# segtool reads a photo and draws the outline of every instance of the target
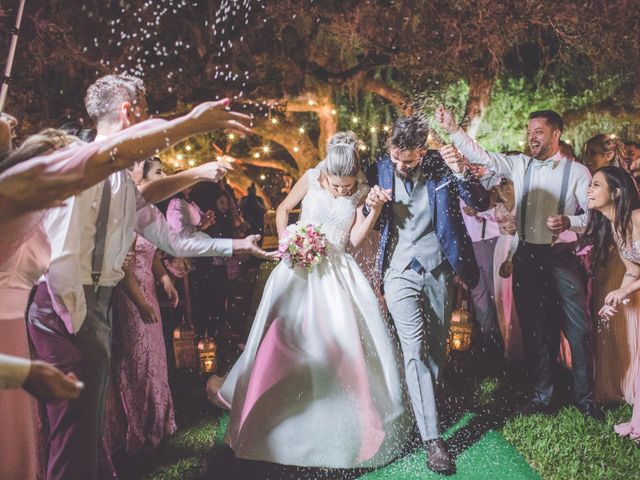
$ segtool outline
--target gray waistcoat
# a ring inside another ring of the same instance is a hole
[[[444,261],[445,257],[435,233],[427,189],[421,173],[415,183],[411,196],[407,193],[404,182],[395,175],[395,199],[393,205],[393,217],[390,227],[390,236],[387,259],[384,267],[390,266],[396,270],[403,271],[415,257],[427,271],[431,271],[437,267]]]

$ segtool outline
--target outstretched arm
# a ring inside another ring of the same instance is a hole
[[[522,163],[524,160],[518,156],[513,156],[492,152],[488,152],[470,137],[466,133],[455,121],[452,113],[442,105],[439,105],[436,110],[436,121],[440,127],[447,131],[450,135],[451,140],[455,146],[471,163],[475,163],[487,166],[489,170],[510,179],[515,166],[518,162]]]

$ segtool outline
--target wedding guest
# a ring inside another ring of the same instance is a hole
[[[108,404],[104,437],[108,446],[107,456],[119,449],[127,457],[153,452],[162,440],[176,431],[172,398],[169,386],[167,361],[159,306],[156,290],[156,282],[160,284],[175,308],[178,303],[178,294],[156,251],[156,247],[137,234],[130,253],[123,267],[125,277],[115,290],[113,304],[113,328],[111,376],[115,405]],[[142,185],[164,177],[164,173],[160,159],[155,157],[144,162]],[[113,478],[117,478],[111,458],[106,458],[106,465]]]
[[[640,142],[628,141],[624,143],[626,150],[627,156],[627,160],[629,165],[629,169],[636,182],[638,182],[640,178]]]
[[[518,242],[515,213],[515,198],[513,188],[513,182],[503,178],[498,186],[492,188],[492,204],[494,204],[495,216],[500,234],[496,243],[493,264],[493,275],[497,317],[504,343],[504,353],[507,360],[520,360],[523,356],[523,349],[520,324],[518,319],[513,297],[512,278],[513,265],[512,260],[517,248]]]
[[[242,215],[244,219],[250,226],[249,233],[264,235],[264,216],[267,210],[263,199],[256,194],[256,186],[253,182],[249,187],[246,196],[241,199],[239,204]]]
[[[603,266],[610,260],[611,246],[616,246],[620,257],[625,267],[625,273],[620,283],[612,285],[602,304],[596,304],[600,315],[610,318],[619,311],[629,311],[628,315],[623,315],[627,323],[627,328],[633,332],[632,338],[633,344],[622,344],[615,347],[629,349],[634,358],[630,362],[635,367],[629,369],[633,379],[633,413],[630,421],[615,426],[616,432],[622,436],[627,436],[636,441],[640,440],[640,371],[637,367],[640,354],[640,344],[637,332],[640,327],[640,319],[638,315],[640,283],[640,197],[635,182],[628,172],[616,166],[605,166],[596,171],[588,191],[588,205],[591,214],[585,235],[586,240],[593,244],[593,261],[596,266]]]
[[[144,201],[128,172],[122,171],[110,175],[107,180],[67,200],[64,205],[50,212],[46,227],[52,246],[52,257],[46,281],[39,283],[29,313],[29,330],[37,356],[59,366],[64,372],[73,369],[86,386],[84,394],[73,404],[65,402],[47,406],[47,416],[51,431],[47,472],[47,480],[77,478],[90,480],[98,478],[98,446],[102,433],[107,374],[110,366],[110,347],[111,325],[109,313],[114,288],[124,275],[122,265],[135,232],[150,240],[157,246],[174,255],[228,255],[237,250],[258,255],[266,255],[257,246],[255,237],[238,240],[218,240],[199,234],[184,236],[173,234],[158,210]],[[88,112],[97,125],[96,141],[101,142],[144,120],[148,117],[144,87],[140,80],[124,75],[108,75],[97,80],[88,90],[85,101]],[[167,123],[155,120],[164,125],[164,145],[146,154],[147,158],[160,149],[174,144],[178,132],[184,133],[191,122],[193,130],[191,134],[227,127],[248,131],[240,122],[248,120],[246,116],[222,110],[228,101],[200,104],[188,115]],[[175,133],[166,128],[173,123],[182,124]]]
[[[496,316],[496,303],[493,272],[494,268],[494,256],[497,239],[500,235],[498,224],[496,220],[494,208],[479,213],[460,199],[460,203],[466,228],[471,239],[475,257],[480,273],[478,284],[471,289],[471,293],[476,321],[479,327],[476,331],[474,342],[477,350],[485,352],[489,351],[502,350],[503,343]],[[496,185],[501,179],[494,174],[488,173],[481,168],[475,174],[487,191]]]
[[[224,259],[218,257],[210,258],[202,258],[184,259],[193,263],[188,277],[193,313],[193,322],[199,336],[208,333],[214,336],[216,319],[221,314],[219,305],[216,299],[222,295],[221,290],[226,292],[226,268],[223,282],[213,274],[213,265],[219,261],[224,265]],[[168,223],[174,231],[187,234],[191,232],[206,231],[217,220],[213,210],[202,211],[196,202],[191,197],[192,189],[188,188],[170,200],[166,214]],[[214,187],[217,192],[218,186],[207,186],[207,191]]]
[[[580,230],[586,226],[586,215],[574,215],[578,208],[586,209],[586,192],[591,177],[587,168],[580,164],[566,159],[559,151],[559,142],[563,127],[562,116],[551,110],[532,112],[529,117],[528,140],[531,156],[523,154],[511,155],[487,152],[460,128],[449,111],[440,105],[436,112],[436,119],[442,128],[449,132],[454,145],[473,163],[479,163],[514,182],[517,208],[518,232],[521,240],[513,260],[514,294],[532,381],[533,395],[521,412],[527,414],[545,412],[549,410],[554,390],[552,373],[560,342],[560,329],[562,329],[570,345],[573,369],[574,393],[577,407],[586,416],[602,420],[603,414],[595,404],[593,392],[593,358],[591,340],[591,324],[582,272],[575,253],[576,235],[571,229]],[[454,151],[444,153],[445,157],[454,157]]]
[[[576,161],[577,159],[573,146],[569,143],[565,141],[561,140],[559,142],[559,148],[560,152],[563,156],[569,160]]]
[[[15,129],[17,125],[17,120],[12,116],[6,113],[0,113],[0,161],[9,154],[13,148],[13,140],[16,138]]]
[[[619,402],[625,400],[629,403],[633,403],[634,387],[638,370],[640,366],[640,357],[633,354],[640,337],[638,326],[640,319],[639,305],[636,296],[632,296],[630,306],[612,315],[606,323],[601,320],[595,334],[595,393],[597,401],[606,402]],[[597,312],[604,303],[606,296],[622,282],[627,270],[619,255],[607,255],[608,259],[606,263],[592,261],[590,267],[593,276],[592,289],[592,306]],[[621,140],[600,133],[587,141],[584,156],[584,162],[590,169],[592,174],[604,166],[621,166],[627,163],[626,151]],[[597,253],[592,249],[591,258]],[[608,248],[616,250],[612,243]]]
[[[140,130],[120,135],[107,142],[74,146],[75,139],[58,130],[49,129],[28,138],[0,164],[0,171],[10,165],[3,174],[11,175],[26,165],[29,172],[29,164],[43,165],[40,174],[53,170],[55,179],[65,178],[58,190],[70,194],[89,181],[103,178],[115,168],[122,168],[139,159],[138,155],[165,142],[167,129],[160,130],[151,128],[146,131]],[[50,260],[50,241],[46,234],[43,222],[44,211],[35,211],[16,217],[13,221],[5,222],[0,234],[4,243],[0,255],[0,303],[3,307],[0,313],[3,333],[0,337],[0,352],[26,357],[30,356],[24,314],[31,289],[48,267]],[[20,391],[0,392],[0,402],[3,412],[11,412],[0,419],[0,427],[12,441],[12,448],[0,443],[0,466],[16,473],[2,478],[35,478],[36,453],[35,449],[34,420],[31,401]],[[119,148],[122,156],[113,160],[112,151]],[[13,448],[19,448],[21,455],[15,456]],[[40,184],[36,181],[32,185],[32,189]]]

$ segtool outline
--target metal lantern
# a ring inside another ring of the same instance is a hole
[[[449,345],[452,350],[461,351],[466,351],[471,347],[473,327],[470,314],[467,308],[467,304],[466,300],[462,300],[462,306],[452,312],[451,322],[449,336]]]
[[[195,346],[195,332],[193,326],[183,320],[183,323],[174,329],[173,334],[173,344],[176,368],[188,368],[195,369],[198,365],[198,361]]]
[[[217,346],[213,338],[206,335],[200,339],[197,345],[197,349],[200,362],[200,372],[206,374],[210,374],[214,373],[217,367]]]

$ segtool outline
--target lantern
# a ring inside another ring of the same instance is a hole
[[[210,374],[214,373],[217,367],[217,346],[213,338],[206,335],[200,339],[197,346],[198,354],[200,362],[200,369],[201,373]]]
[[[193,326],[185,321],[183,317],[183,323],[174,329],[173,336],[173,344],[176,368],[189,368],[193,369],[197,367],[198,362],[196,354],[195,343],[195,332]]]
[[[473,327],[468,309],[466,300],[462,300],[462,306],[452,312],[451,322],[449,336],[449,345],[452,350],[461,351],[465,351],[469,349],[471,345]]]

